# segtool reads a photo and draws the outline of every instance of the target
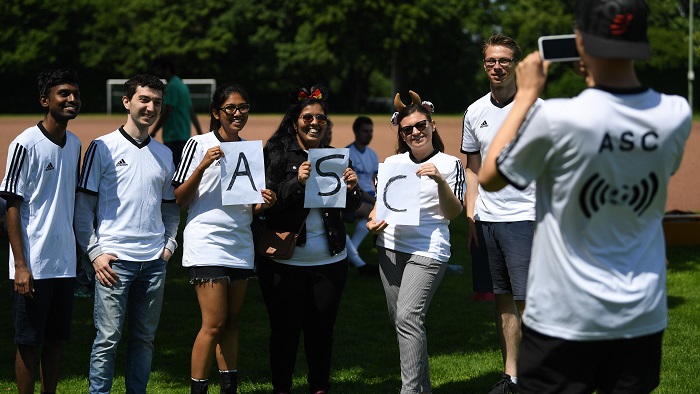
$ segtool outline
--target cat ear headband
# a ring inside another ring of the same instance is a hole
[[[431,102],[427,101],[421,101],[420,96],[415,92],[409,89],[409,94],[412,100],[411,104],[420,105],[422,106],[432,114],[434,113],[434,106]],[[400,94],[396,93],[394,100],[394,106],[396,110],[393,114],[391,118],[391,122],[393,126],[398,126],[398,122],[396,121],[399,111],[403,110],[407,106],[401,101]]]

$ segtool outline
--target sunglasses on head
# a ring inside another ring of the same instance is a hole
[[[428,124],[428,119],[421,121],[411,126],[407,126],[399,128],[399,132],[405,136],[410,136],[413,132],[414,127],[416,129],[420,132],[424,131],[427,128]]]
[[[316,119],[319,124],[324,124],[328,121],[328,117],[324,114],[304,114],[299,117],[305,122],[303,123],[308,124],[312,122],[314,118]]]

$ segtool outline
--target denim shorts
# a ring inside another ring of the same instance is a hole
[[[14,344],[23,345],[40,345],[47,339],[65,341],[70,339],[73,304],[73,293],[75,278],[54,278],[34,280],[34,289],[33,298],[26,297],[12,290],[13,298],[13,312],[15,331]],[[10,289],[14,289],[14,281],[11,281]]]
[[[502,222],[489,222],[477,221],[476,223],[483,233],[486,253],[491,275],[494,294],[511,294],[515,300],[525,300],[526,296],[527,277],[529,269],[534,227],[534,221]]]
[[[223,279],[227,279],[228,283],[231,284],[239,280],[246,280],[254,276],[254,269],[237,268],[221,266],[194,266],[189,268],[190,276],[190,283],[213,281]]]

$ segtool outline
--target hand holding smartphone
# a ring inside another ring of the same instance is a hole
[[[546,60],[554,62],[558,62],[577,61],[581,59],[577,49],[575,41],[575,34],[569,34],[567,35],[559,35],[543,36],[538,39],[538,44],[540,56],[542,60]]]

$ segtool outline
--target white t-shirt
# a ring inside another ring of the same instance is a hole
[[[443,215],[439,205],[438,190],[437,183],[427,176],[422,176],[420,180],[420,213],[418,226],[398,225],[390,225],[378,236],[377,245],[391,250],[423,256],[444,262],[449,261],[450,254],[450,246],[449,221]],[[465,190],[465,179],[464,168],[460,159],[435,150],[432,155],[420,162],[416,161],[408,152],[388,157],[384,163],[402,163],[411,164],[432,162],[445,179],[457,198],[463,203]]]
[[[73,226],[73,217],[80,159],[81,145],[78,137],[66,130],[66,139],[62,145],[58,145],[47,137],[47,132],[40,121],[39,125],[26,129],[9,144],[6,173],[0,185],[0,194],[6,198],[23,198],[20,210],[24,256],[34,279],[68,278],[75,277],[77,259]],[[15,271],[13,249],[9,247],[9,278],[14,280]]]
[[[333,256],[330,256],[328,240],[322,217],[322,210],[313,207],[309,212],[305,221],[306,229],[306,243],[302,246],[296,246],[292,258],[285,260],[274,260],[282,264],[297,266],[314,266],[330,264],[341,261],[347,257],[347,247],[343,251]]]
[[[361,188],[370,195],[375,196],[374,179],[378,171],[378,155],[368,146],[366,146],[364,152],[361,151],[352,143],[346,147],[349,148],[349,156],[352,163],[352,167],[358,178],[358,183]]]
[[[170,149],[150,137],[141,143],[137,142],[121,128],[94,140],[87,149],[78,191],[99,196],[97,207],[97,224],[96,235],[103,253],[115,254],[119,259],[134,261],[147,261],[159,258],[165,245],[164,228],[161,212],[162,202],[175,202],[174,191],[171,181],[174,171],[174,166]]]
[[[184,242],[182,263],[183,267],[200,266],[223,266],[237,268],[252,269],[254,264],[254,251],[251,227],[253,209],[251,204],[235,205],[222,205],[221,176],[220,160],[218,160],[205,170],[194,197],[189,206],[187,223],[183,235]],[[184,183],[202,161],[208,149],[220,145],[223,141],[217,131],[191,137],[183,149],[183,156],[173,179],[175,186]]]
[[[469,106],[463,117],[463,130],[461,148],[461,153],[472,154],[479,152],[483,160],[486,158],[491,142],[513,106],[512,100],[502,105],[493,101],[490,92]],[[535,186],[534,181],[523,190],[519,190],[510,185],[496,192],[485,191],[479,184],[478,189],[479,193],[475,203],[475,220],[491,222],[502,222],[531,221],[535,220]]]
[[[678,168],[691,125],[691,113],[687,101],[681,97],[665,95],[646,89],[615,93],[593,88],[584,90],[579,96],[569,99],[548,100],[535,110],[514,141],[498,158],[498,170],[516,186],[522,187],[537,179],[537,222],[528,281],[527,300],[524,323],[542,334],[570,340],[599,340],[637,337],[662,331],[667,324],[665,247],[662,223],[666,202],[669,177]]]

